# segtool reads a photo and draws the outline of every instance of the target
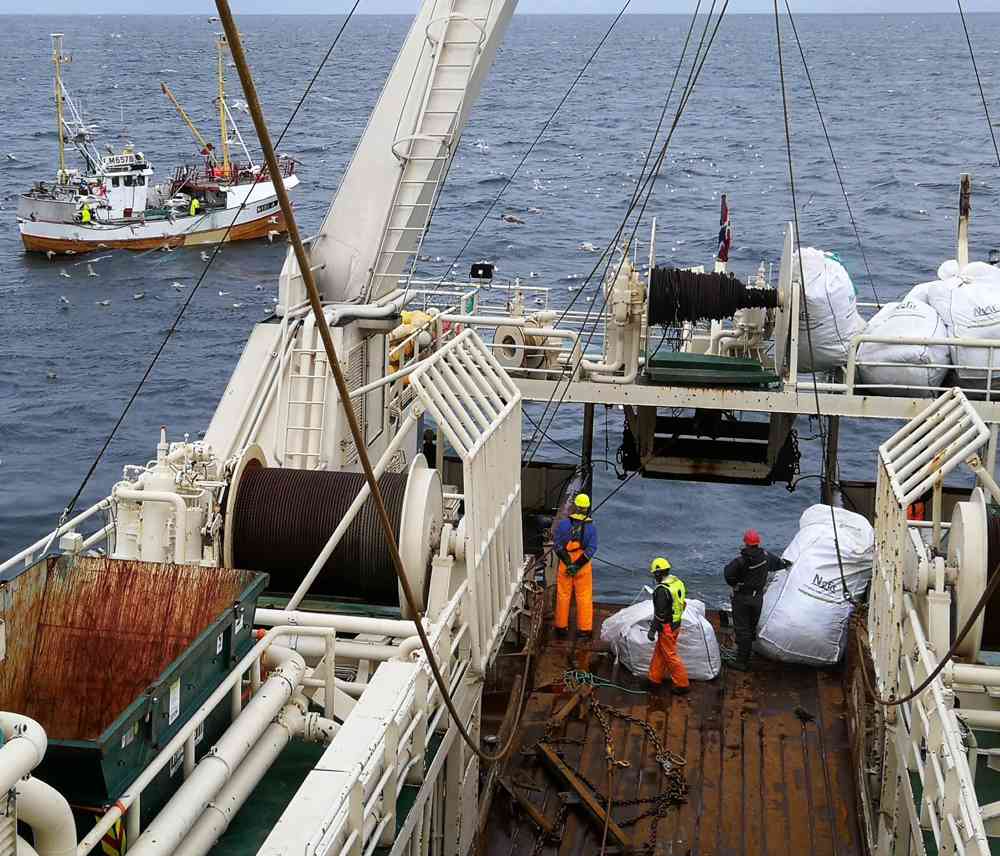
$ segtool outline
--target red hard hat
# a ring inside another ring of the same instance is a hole
[[[746,546],[759,546],[761,542],[760,534],[755,529],[747,529],[743,535],[743,541]]]

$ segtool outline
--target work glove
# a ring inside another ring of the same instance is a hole
[[[572,561],[566,565],[567,570],[567,574],[571,577],[575,577],[581,566],[576,562]]]
[[[792,567],[793,563],[791,560],[786,559],[782,559],[781,561],[784,568],[788,569]]]
[[[656,641],[657,635],[657,629],[655,623],[651,624],[649,629],[647,632],[647,639],[651,642]]]

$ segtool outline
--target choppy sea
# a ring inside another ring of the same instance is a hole
[[[0,557],[6,557],[50,529],[80,483],[203,265],[199,250],[49,259],[24,254],[15,223],[16,196],[35,180],[52,178],[56,162],[49,33],[62,30],[72,60],[65,70],[65,83],[106,144],[136,143],[164,176],[195,153],[186,130],[158,89],[165,80],[201,127],[214,128],[214,24],[209,2],[204,16],[0,16],[0,446]],[[895,298],[954,255],[959,172],[973,174],[972,255],[979,259],[1000,242],[1000,176],[960,20],[956,15],[801,16],[796,22],[871,269],[866,273],[793,40],[784,47],[802,242],[839,253],[864,300]],[[684,15],[623,17],[469,247],[457,269],[482,258],[495,261],[499,275],[553,288],[555,305],[565,304],[596,261],[580,244],[607,245],[627,206],[689,25]],[[716,246],[720,193],[728,192],[733,229],[732,269],[749,276],[761,262],[778,264],[784,225],[791,213],[774,25],[769,16],[736,16],[725,19],[673,141],[646,215],[659,221],[658,262],[710,265]],[[517,16],[462,139],[425,251],[424,274],[442,275],[612,21],[605,16]],[[818,499],[818,479],[806,479],[797,490],[632,480],[599,511],[600,552],[595,583],[600,596],[628,602],[639,591],[650,557],[666,554],[695,593],[717,602],[725,591],[720,573],[747,525],[760,529],[768,546],[780,549],[792,538],[801,510]],[[285,245],[254,241],[224,248],[87,488],[82,503],[105,495],[125,465],[152,457],[160,424],[175,438],[204,431],[252,326],[270,310]],[[405,16],[356,16],[279,149],[302,161],[296,211],[305,234],[318,228],[409,24]],[[239,21],[272,130],[283,126],[343,18],[252,15]],[[1000,123],[1000,13],[967,16],[988,104]],[[841,426],[841,476],[872,479],[875,449],[892,424],[854,422]],[[595,498],[598,502],[619,484],[610,465],[621,440],[621,413],[598,410],[595,434]],[[569,449],[580,447],[580,409],[562,408],[548,434]],[[817,427],[801,418],[802,474],[819,472]],[[570,452],[546,440],[537,459],[572,461]],[[249,117],[236,107],[246,137],[253,133]],[[240,100],[235,70],[230,71],[230,92]],[[502,212],[514,213],[524,225],[502,221]]]

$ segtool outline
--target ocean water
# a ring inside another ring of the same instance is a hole
[[[4,131],[0,155],[0,557],[9,555],[50,529],[78,486],[204,263],[198,249],[49,260],[23,253],[15,222],[16,195],[36,180],[52,178],[56,162],[49,33],[61,29],[73,61],[65,69],[65,83],[109,145],[132,139],[163,176],[195,153],[187,131],[158,89],[165,80],[206,133],[214,132],[214,29],[208,2],[205,16],[0,17],[0,118]],[[802,16],[796,21],[873,273],[865,272],[793,41],[784,42],[802,242],[840,253],[863,299],[890,299],[933,276],[939,262],[954,255],[958,173],[969,170],[974,178],[972,245],[975,259],[1000,243],[1000,178],[960,22],[956,15]],[[551,286],[558,306],[596,261],[580,244],[607,245],[626,208],[689,25],[685,16],[628,16],[621,21],[457,266],[491,258],[503,277],[538,275],[530,284]],[[779,259],[784,224],[791,214],[773,18],[764,15],[726,18],[676,134],[646,215],[659,219],[658,262],[709,265],[715,250],[720,193],[728,192],[733,226],[732,269],[744,275]],[[599,511],[600,552],[595,585],[600,596],[627,602],[638,593],[651,556],[667,555],[694,592],[716,603],[725,591],[720,569],[738,548],[741,530],[754,525],[774,550],[790,541],[802,510],[818,498],[818,479],[807,479],[790,495],[782,485],[760,488],[632,480]],[[516,16],[466,129],[425,250],[433,260],[422,272],[441,276],[611,22],[603,16]],[[285,245],[254,242],[225,247],[89,484],[79,507],[106,494],[125,465],[152,457],[160,424],[174,439],[203,432],[254,323],[264,318],[275,295]],[[410,21],[403,16],[356,17],[278,150],[300,159],[302,184],[295,194],[296,213],[306,235],[319,226]],[[258,16],[239,23],[272,129],[276,135],[341,23],[338,17]],[[1000,14],[975,14],[968,18],[993,118],[1000,121]],[[872,478],[876,445],[892,430],[892,424],[843,423],[840,464],[843,477]],[[621,413],[598,409],[595,431],[595,501],[619,485],[610,466],[621,439]],[[580,409],[566,406],[551,425],[550,437],[571,449],[580,446]],[[819,472],[815,425],[801,419],[802,474]],[[546,440],[536,459],[571,461],[571,453]],[[235,110],[249,144],[253,133],[248,115]],[[501,221],[504,210],[524,219],[524,226]],[[241,99],[235,71],[230,70],[229,92]]]

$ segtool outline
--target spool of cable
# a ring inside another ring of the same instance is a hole
[[[676,268],[654,267],[650,276],[649,303],[649,324],[654,325],[674,325],[682,323],[728,318],[742,308],[775,308],[778,304],[778,293],[775,289],[749,286],[731,274],[709,273],[697,273]]]
[[[509,325],[502,325],[497,327],[494,337],[495,348],[492,352],[500,364],[507,368],[513,369],[524,368],[538,368],[543,362],[543,353],[538,347],[542,342],[541,338],[530,336],[530,328],[525,328]]]
[[[271,591],[294,592],[366,483],[361,473],[303,470],[264,466],[263,455],[245,455],[230,484],[224,532],[225,563],[228,567],[269,572]],[[387,606],[401,606],[408,615],[392,563],[390,549],[383,536],[373,499],[368,497],[310,588],[310,594]],[[421,610],[425,605],[431,555],[439,538],[443,514],[443,498],[438,471],[428,468],[423,455],[417,455],[408,474],[384,473],[379,484],[408,578]]]

